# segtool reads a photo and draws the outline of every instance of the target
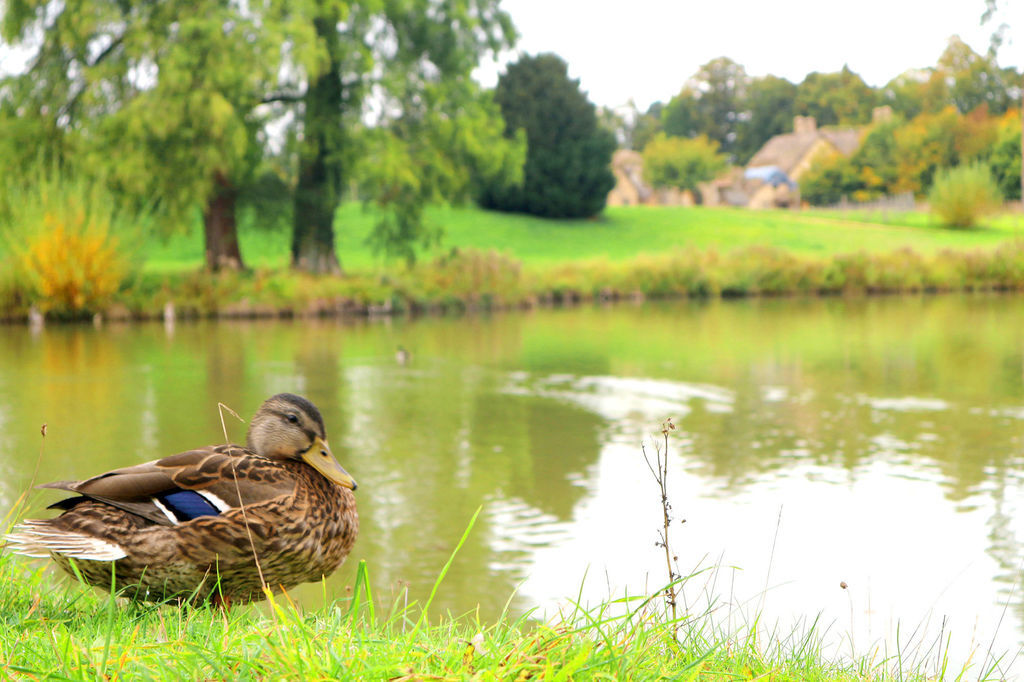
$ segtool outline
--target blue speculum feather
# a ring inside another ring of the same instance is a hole
[[[157,496],[159,500],[182,522],[209,515],[216,515],[220,513],[216,507],[199,493],[188,490],[181,490]]]

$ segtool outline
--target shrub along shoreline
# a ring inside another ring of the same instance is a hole
[[[618,300],[809,295],[846,295],[1024,290],[1024,239],[1012,239],[990,250],[944,250],[925,255],[909,248],[886,252],[862,252],[815,257],[772,247],[752,246],[721,253],[716,250],[681,249],[635,257],[629,261],[588,260],[527,267],[502,253],[455,249],[440,258],[408,268],[398,266],[376,272],[356,270],[341,276],[314,276],[288,270],[255,270],[239,272],[142,273],[131,275],[105,305],[71,311],[51,308],[45,300],[37,300],[13,278],[0,279],[0,321],[26,321],[34,304],[50,319],[79,320],[144,320],[161,319],[173,309],[176,318],[243,318],[355,316],[497,310]]]

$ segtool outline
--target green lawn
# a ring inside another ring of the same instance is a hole
[[[571,607],[547,624],[531,624],[525,620],[482,622],[474,611],[459,617],[428,615],[430,603],[374,600],[366,565],[361,563],[351,598],[324,601],[320,608],[301,610],[284,594],[261,606],[236,606],[227,612],[208,605],[176,607],[130,604],[64,580],[62,586],[40,568],[30,572],[24,561],[0,553],[0,679],[92,681],[101,680],[469,680],[487,682],[538,680],[772,680],[776,682],[839,682],[937,679],[935,674],[983,680],[998,679],[992,659],[947,671],[943,649],[924,660],[908,649],[905,657],[879,651],[849,661],[823,651],[824,628],[815,623],[805,629],[767,628],[756,618],[732,631],[722,625],[717,598],[693,606],[674,621],[659,596],[623,598],[589,608]],[[686,578],[708,583],[704,572]],[[439,588],[446,566],[434,587]]]
[[[753,245],[772,246],[803,255],[828,255],[861,251],[880,252],[909,247],[925,255],[943,249],[969,249],[990,247],[1024,234],[1024,215],[1003,215],[974,230],[950,230],[935,225],[926,213],[871,214],[816,211],[755,211],[731,208],[681,207],[610,207],[599,219],[555,221],[520,215],[493,213],[469,207],[430,209],[428,219],[445,230],[442,245],[432,251],[446,251],[453,247],[501,251],[528,265],[543,265],[601,258],[619,262],[643,253],[662,252],[680,248],[715,249],[722,252]],[[348,203],[339,210],[336,221],[338,252],[346,268],[365,269],[380,262],[364,243],[375,219],[357,204]],[[177,235],[166,241],[153,240],[145,246],[147,272],[166,272],[197,267],[202,261],[202,238],[198,229],[187,235]],[[245,220],[239,234],[246,264],[256,267],[283,267],[288,261],[289,237],[286,229],[266,230],[251,228]]]

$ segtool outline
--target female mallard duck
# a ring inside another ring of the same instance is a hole
[[[187,599],[247,602],[264,599],[263,585],[278,591],[331,574],[349,553],[359,529],[354,492],[357,485],[330,452],[320,411],[309,401],[293,394],[278,394],[264,402],[249,425],[246,448],[234,445],[212,446],[101,474],[86,480],[54,482],[39,486],[77,493],[50,506],[64,512],[51,520],[25,520],[6,537],[15,552],[30,556],[53,557],[65,571],[72,572],[71,559],[87,583],[109,589],[113,570],[116,588],[126,597],[143,600]]]

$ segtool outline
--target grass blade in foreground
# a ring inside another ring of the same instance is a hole
[[[485,625],[467,616],[429,624],[424,605],[413,629],[402,630],[411,619],[408,609],[395,609],[387,621],[377,622],[372,604],[370,570],[362,565],[352,599],[305,611],[278,597],[270,616],[253,606],[230,610],[128,604],[68,581],[55,589],[52,576],[0,553],[0,678],[41,678],[58,680],[133,679],[466,679],[497,680],[546,679],[748,679],[769,675],[775,681],[929,679],[923,669],[894,671],[895,658],[838,662],[820,656],[820,633],[813,627],[798,636],[761,640],[748,628],[727,633],[712,621],[710,610],[672,622],[661,609],[648,608],[660,591],[632,603],[612,600],[590,608],[578,607],[568,618],[538,625],[503,620]],[[442,579],[472,527],[472,522],[442,572]],[[353,618],[365,606],[367,618]]]

